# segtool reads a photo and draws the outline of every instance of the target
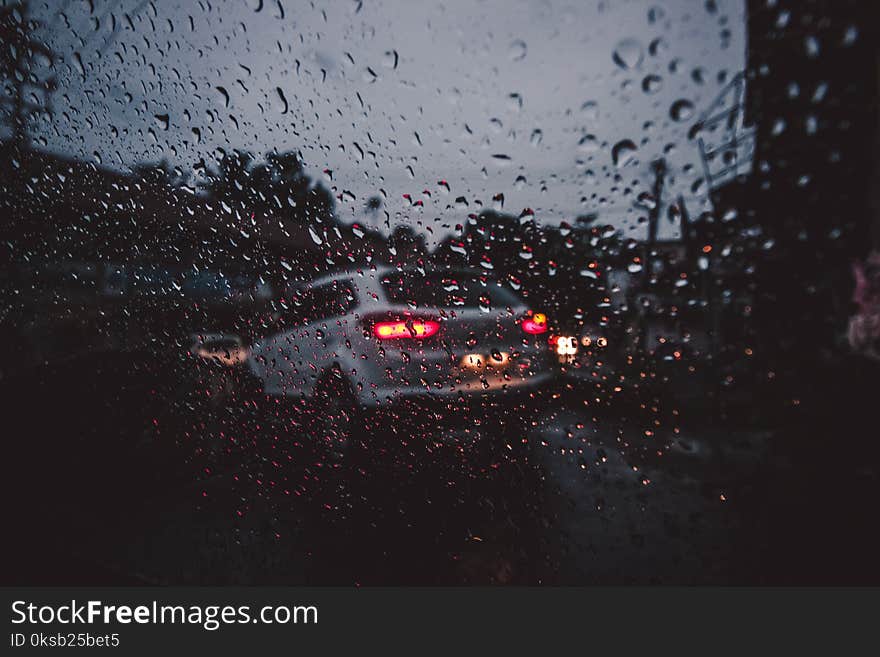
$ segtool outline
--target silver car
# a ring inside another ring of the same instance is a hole
[[[359,409],[388,405],[411,397],[446,400],[473,395],[500,395],[541,385],[552,377],[553,356],[547,346],[547,316],[532,311],[514,292],[480,272],[468,271],[367,268],[325,276],[284,294],[267,335],[253,342],[248,358],[248,367],[270,397],[309,401],[343,434],[341,427]]]

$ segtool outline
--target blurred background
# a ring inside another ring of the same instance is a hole
[[[877,584],[878,535],[872,513],[879,466],[874,411],[880,363],[880,194],[877,24],[871,3],[768,0],[470,3],[339,2],[167,3],[105,0],[0,3],[0,251],[4,484],[10,505],[5,583],[552,584]],[[443,345],[455,362],[496,339],[507,354],[530,349],[533,383],[515,395],[487,384],[467,393],[457,364],[448,378],[424,384],[440,343],[413,340],[414,377],[384,368],[393,349],[366,330],[358,369],[342,367],[358,394],[382,384],[394,391],[366,409],[329,404],[344,393],[320,387],[326,367],[302,355],[336,339],[341,320],[380,309],[364,293],[322,313],[301,299],[325,281],[381,277],[399,270],[415,277],[401,296],[411,310],[438,313],[448,334],[459,312],[464,342]],[[278,393],[258,365],[261,349],[293,343],[305,374]],[[469,272],[474,290],[503,290],[504,302],[484,292],[445,304],[417,292],[434,273]],[[529,309],[522,331],[481,335],[466,311],[500,314]],[[354,445],[341,461],[320,448],[338,439]]]

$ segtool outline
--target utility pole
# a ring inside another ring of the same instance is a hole
[[[0,79],[3,85],[3,91],[0,100],[4,123],[11,132],[10,142],[20,152],[29,147],[28,122],[33,115],[51,112],[48,104],[51,94],[56,89],[56,80],[54,76],[44,79],[39,78],[40,58],[44,59],[51,67],[54,63],[54,55],[48,46],[38,41],[33,34],[41,23],[30,19],[27,1],[0,9]],[[41,96],[44,102],[35,102],[28,98]]]
[[[680,223],[681,239],[684,245],[686,258],[689,265],[692,265],[695,258],[693,236],[691,233],[691,225],[689,213],[687,209],[683,195],[679,195],[677,202],[680,213]]]
[[[645,253],[645,260],[643,264],[644,275],[646,284],[649,283],[653,272],[651,252],[652,252],[657,240],[660,210],[662,203],[662,196],[666,172],[667,171],[665,158],[660,158],[651,162],[651,170],[654,175],[654,183],[652,189],[652,193],[654,200],[653,206],[649,209],[648,224],[648,232]]]
[[[666,171],[666,163],[664,158],[660,158],[651,162],[651,170],[654,175],[654,182],[652,187],[653,205],[649,208],[648,221],[648,234],[642,252],[642,280],[640,292],[645,293],[649,290],[653,271],[653,252],[657,239],[660,211]],[[639,295],[629,297],[637,303],[636,308],[638,327],[638,349],[645,353],[647,338],[648,319],[646,315],[646,310]]]

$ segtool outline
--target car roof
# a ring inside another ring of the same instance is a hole
[[[459,276],[486,277],[513,295],[516,299],[515,307],[528,307],[528,303],[515,291],[508,288],[491,272],[472,268],[458,267],[427,266],[423,268],[407,267],[397,267],[386,265],[367,265],[361,268],[348,268],[325,274],[310,281],[303,281],[293,284],[290,289],[296,289],[302,292],[333,283],[337,281],[349,279],[355,282],[361,293],[374,296],[390,305],[401,305],[389,300],[387,292],[381,284],[382,278],[388,274],[397,273],[415,273],[420,274],[447,273]]]
[[[331,283],[338,280],[350,278],[357,279],[371,278],[377,280],[386,275],[392,273],[421,272],[414,267],[406,267],[400,268],[386,265],[374,266],[369,265],[361,268],[352,268],[323,275],[314,279],[300,283],[298,287],[306,286],[315,287]],[[438,267],[427,267],[423,270],[427,273],[436,272],[450,272],[450,273],[487,276],[494,278],[490,273],[478,270],[459,267],[448,268]]]

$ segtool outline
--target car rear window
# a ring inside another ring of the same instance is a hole
[[[347,314],[357,303],[357,297],[350,281],[337,280],[327,284],[311,288],[306,288],[294,291],[290,298],[293,303],[291,310],[291,319],[298,323],[309,323]]]
[[[388,298],[392,303],[405,304],[415,307],[444,308],[479,308],[516,306],[522,303],[513,292],[504,288],[496,281],[490,279],[482,280],[473,274],[452,272],[434,272],[423,274],[419,272],[398,272],[382,277],[382,285]]]

